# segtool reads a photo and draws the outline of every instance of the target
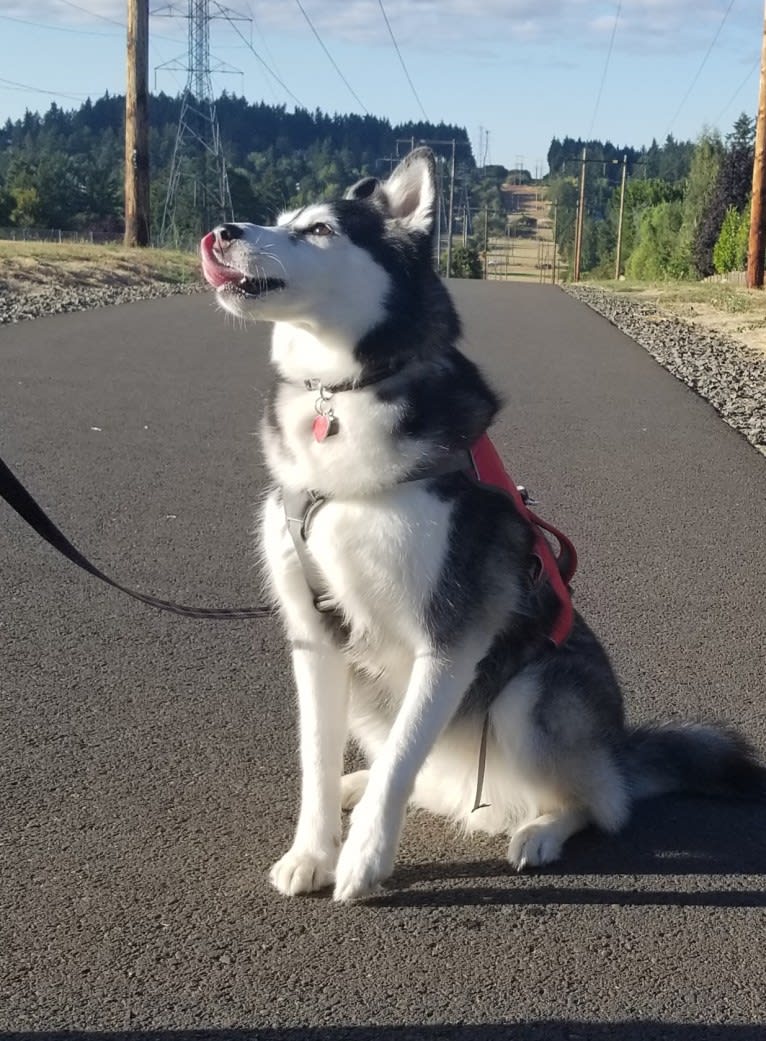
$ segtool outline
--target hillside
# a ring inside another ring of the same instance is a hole
[[[339,193],[364,174],[384,175],[390,168],[390,158],[404,153],[408,140],[457,140],[460,178],[472,177],[475,167],[466,128],[444,123],[410,123],[394,125],[375,116],[336,115],[300,110],[288,113],[284,106],[270,105],[225,94],[216,103],[233,212],[242,219],[265,223],[282,208],[302,205],[320,195]],[[6,122],[0,134],[0,228],[32,226],[118,235],[122,228],[122,184],[124,161],[124,97],[109,95],[66,112],[53,103],[45,114],[27,113],[23,119]],[[151,208],[155,235],[160,225],[179,121],[182,100],[159,93],[150,102]],[[190,150],[182,152],[174,224],[178,235],[192,239],[221,217],[209,195],[210,163],[204,163]]]

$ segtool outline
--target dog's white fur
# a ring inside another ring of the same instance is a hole
[[[669,791],[766,799],[766,770],[744,738],[724,728],[691,724],[625,727],[621,692],[606,652],[577,612],[571,634],[557,650],[545,640],[550,618],[545,584],[533,581],[529,533],[515,508],[454,473],[441,482],[403,480],[477,438],[490,422],[498,403],[480,373],[457,350],[459,322],[429,263],[435,213],[434,157],[421,150],[403,162],[383,186],[369,179],[355,185],[344,200],[287,213],[273,229],[244,224],[224,226],[202,240],[203,269],[225,307],[238,316],[273,321],[272,360],[279,377],[264,423],[264,449],[275,486],[263,514],[263,546],[272,584],[290,637],[300,713],[301,805],[293,845],[271,870],[271,882],[284,894],[306,893],[334,883],[334,898],[344,902],[366,895],[391,873],[408,802],[435,812],[465,827],[509,834],[508,859],[517,869],[556,860],[566,839],[591,821],[612,832],[625,823],[632,800]],[[313,518],[306,544],[334,608],[332,625],[318,612],[284,515],[285,493],[319,491],[326,501]],[[371,768],[342,778],[344,748],[350,731],[367,755]],[[332,407],[340,433],[319,443],[311,434],[316,412]],[[488,737],[482,808],[472,811],[485,711]],[[381,360],[404,359],[395,394],[378,382]],[[342,809],[352,809],[348,836],[341,846]],[[331,404],[305,385],[331,387]]]
[[[445,558],[450,507],[417,483],[395,484],[398,478],[429,457],[431,445],[410,440],[405,459],[391,437],[392,405],[382,405],[370,389],[335,393],[332,404],[348,436],[317,443],[312,436],[316,396],[299,385],[306,378],[329,384],[356,376],[353,346],[384,312],[390,283],[384,269],[364,250],[339,234],[304,233],[313,226],[327,225],[335,232],[332,206],[318,205],[283,217],[275,229],[242,225],[244,236],[229,245],[225,263],[253,277],[284,277],[286,288],[254,298],[221,290],[221,303],[236,314],[275,322],[271,359],[280,375],[293,382],[280,385],[276,404],[285,434],[283,442],[265,431],[267,464],[283,488],[320,488],[331,497],[315,518],[307,544],[350,631],[347,650],[339,650],[316,611],[287,527],[278,491],[269,495],[263,518],[265,555],[291,643],[300,714],[301,804],[293,845],[272,868],[271,879],[278,891],[292,896],[334,884],[334,899],[345,902],[367,894],[391,873],[408,802],[446,816],[470,829],[512,833],[508,857],[517,868],[554,860],[566,838],[592,818],[611,830],[620,826],[629,810],[624,786],[612,763],[604,761],[597,786],[583,774],[583,790],[572,800],[537,773],[537,762],[545,753],[532,712],[541,691],[533,669],[523,670],[493,703],[484,788],[485,808],[472,812],[483,718],[475,716],[450,724],[494,633],[479,617],[447,654],[436,653],[424,619]],[[383,187],[394,220],[404,227],[426,228],[433,219],[435,200],[425,166],[416,163],[399,169]],[[349,729],[365,750],[371,769],[341,779],[344,749]],[[347,839],[342,844],[341,807],[353,808]],[[296,229],[305,231],[299,242],[289,236]]]

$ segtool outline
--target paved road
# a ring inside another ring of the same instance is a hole
[[[285,649],[276,623],[206,624],[160,615],[102,587],[53,554],[0,504],[0,1038],[52,1039],[59,1036],[174,1041],[480,1041],[613,1041],[739,1041],[766,1037],[766,834],[763,808],[678,799],[647,803],[617,840],[590,833],[573,840],[562,866],[518,877],[505,870],[503,840],[465,839],[421,813],[408,821],[399,867],[383,897],[341,908],[322,897],[289,902],[268,889],[265,870],[289,842],[296,802],[295,721]],[[467,350],[494,374],[508,402],[495,436],[514,474],[534,490],[544,513],[571,533],[582,552],[576,600],[611,648],[635,718],[697,716],[735,721],[766,751],[764,639],[764,460],[706,405],[598,316],[551,287],[475,283],[454,286],[467,329]],[[258,574],[249,534],[264,479],[255,436],[267,375],[265,331],[240,329],[203,296],[142,303],[0,329],[2,452],[76,542],[114,575],[154,593],[187,601],[241,604],[258,598]]]

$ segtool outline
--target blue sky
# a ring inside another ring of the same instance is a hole
[[[296,97],[304,107],[332,112],[368,112],[397,122],[423,117],[465,125],[475,149],[488,141],[488,161],[543,171],[552,136],[595,137],[638,147],[672,133],[678,138],[696,138],[705,125],[728,131],[741,110],[755,115],[763,18],[761,0],[471,0],[235,0],[210,0],[211,12],[221,9],[251,20],[230,22],[221,16],[210,25],[213,61],[240,71],[214,76],[214,87],[294,108]],[[64,108],[76,107],[86,96],[124,92],[125,0],[0,0],[0,121],[21,116],[26,109],[44,111],[53,99]],[[187,24],[185,18],[151,18],[151,76],[157,87],[174,94],[184,88],[185,72],[158,68],[169,64],[185,65]],[[349,86],[333,67],[308,23],[304,10]],[[394,48],[384,11],[412,82],[411,86]],[[172,0],[177,12],[188,10],[185,0]],[[151,11],[165,8],[167,0],[152,0]]]

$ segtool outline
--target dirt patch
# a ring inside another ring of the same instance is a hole
[[[487,276],[490,280],[548,282],[552,281],[553,265],[553,226],[551,218],[551,209],[544,186],[533,185],[504,185],[501,190],[506,220],[506,233],[502,238],[494,237],[490,240],[488,253]]]
[[[154,249],[129,250],[114,246],[93,246],[86,244],[66,244],[0,241],[0,292],[7,295],[47,292],[52,288],[92,287],[97,288],[124,288],[154,283],[166,285],[179,285],[200,281],[199,260],[192,254]]]
[[[95,246],[87,244],[19,242],[0,240],[0,325],[74,311],[78,311],[201,290],[203,286],[197,257],[192,254],[150,249],[127,250],[116,246]]]
[[[606,289],[619,297],[655,305],[661,318],[669,313],[707,331],[724,335],[761,355],[766,355],[766,292],[712,282],[696,283],[670,283],[663,285],[647,285],[624,283],[618,285],[613,283],[597,283],[599,288]]]

